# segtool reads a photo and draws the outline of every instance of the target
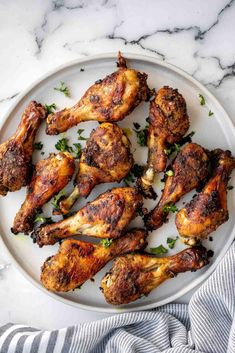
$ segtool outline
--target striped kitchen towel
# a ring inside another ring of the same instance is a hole
[[[235,353],[235,242],[230,249],[215,271],[211,276],[192,297],[189,306],[182,304],[169,304],[154,311],[138,312],[121,314],[99,321],[82,324],[54,331],[42,331],[22,325],[7,324],[0,328],[0,353],[116,353],[156,353],[160,352],[171,353],[191,353],[195,352],[226,353]]]

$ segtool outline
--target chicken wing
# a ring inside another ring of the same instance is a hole
[[[38,129],[42,121],[46,116],[45,108],[40,104],[34,101],[32,101],[27,107],[24,112],[20,123],[14,135],[5,142],[0,145],[0,195],[5,196],[10,191],[15,191],[28,184],[30,180],[32,172],[32,159],[34,139]]]
[[[68,218],[56,223],[43,226],[35,231],[32,236],[35,242],[40,246],[47,245],[51,245],[64,238],[79,234],[101,238],[116,238],[121,236],[129,224],[132,219],[134,219],[137,213],[142,208],[142,196],[133,188],[128,187],[124,188],[115,188],[110,191],[105,192],[92,202],[88,203],[74,215]]]
[[[146,81],[148,76],[144,73],[141,73],[133,69],[129,69],[126,67],[126,63],[119,52],[119,69],[115,72],[101,80],[96,81],[86,92],[82,98],[73,107],[64,109],[58,112],[49,115],[47,119],[47,134],[54,135],[61,133],[83,121],[93,120],[101,122],[116,122],[123,119],[134,110],[134,109],[140,102],[149,98],[149,90]]]
[[[63,241],[58,253],[46,260],[42,268],[41,277],[41,281],[44,287],[51,291],[66,292],[81,286],[86,281],[91,278],[104,267],[107,263],[118,255],[123,254],[144,248],[146,245],[146,231],[141,229],[131,231],[122,237],[113,241],[106,247],[105,243],[93,244],[88,242],[71,239]]]
[[[229,216],[227,206],[227,184],[231,173],[235,166],[235,160],[231,155],[231,151],[224,151],[218,149],[212,152],[214,158],[214,169],[213,174],[201,192],[189,203],[177,213],[175,222],[180,235],[185,243],[192,245],[203,239],[207,238],[208,234],[214,231],[222,224],[227,221]]]
[[[70,196],[60,202],[60,211],[64,214],[68,213],[75,202],[80,196],[87,197],[95,186],[101,183],[118,182],[128,174],[133,165],[133,158],[130,149],[130,142],[124,133],[123,130],[116,125],[109,123],[103,123],[92,132],[84,150],[83,150],[79,164],[79,170],[75,180],[75,188]]]
[[[173,256],[163,258],[159,258],[145,254],[130,254],[123,256],[121,256],[116,259],[112,268],[103,278],[101,282],[101,288],[107,302],[113,305],[127,304],[149,294],[154,289],[166,280],[174,277],[179,273],[200,269],[209,263],[206,249],[202,247],[197,247],[193,248],[188,248]]]
[[[152,100],[150,104],[149,121],[148,135],[147,139],[148,153],[148,157],[147,166],[143,175],[138,181],[138,185],[146,198],[154,198],[154,192],[152,188],[155,174],[164,171],[166,167],[167,159],[166,150],[168,146],[180,141],[189,128],[189,119],[187,113],[186,103],[182,95],[175,89],[165,86],[157,92],[154,100]]]
[[[169,213],[173,208],[175,203],[186,193],[199,186],[200,182],[207,177],[209,170],[209,159],[207,154],[203,148],[197,144],[193,143],[189,143],[181,149],[173,163],[171,173],[167,178],[161,198],[156,206],[149,214],[145,215],[144,219],[147,229],[151,230],[159,228],[163,223],[167,221],[167,217]]]
[[[75,170],[75,165],[73,157],[67,152],[61,152],[57,154],[51,154],[50,157],[44,160],[40,160],[36,165],[34,174],[27,190],[26,199],[15,217],[13,226],[11,229],[12,233],[17,234],[21,232],[28,234],[33,230],[34,221],[36,214],[40,211],[42,206],[67,185],[68,182],[70,181]]]

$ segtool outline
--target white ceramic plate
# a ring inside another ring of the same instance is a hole
[[[82,289],[64,294],[51,294],[41,286],[39,279],[41,266],[47,257],[57,252],[58,245],[40,248],[32,242],[31,238],[23,235],[14,236],[10,230],[14,217],[25,197],[25,188],[19,191],[0,198],[0,231],[3,245],[7,248],[15,264],[30,281],[46,293],[66,303],[82,308],[105,312],[121,312],[152,308],[168,303],[183,295],[204,280],[213,270],[224,255],[234,237],[234,221],[233,216],[213,234],[213,242],[206,241],[205,246],[214,251],[214,255],[209,266],[197,272],[181,274],[175,278],[165,282],[148,296],[128,305],[116,308],[108,305],[99,289],[100,279],[113,264],[109,263],[96,277],[94,282],[89,281],[83,285]],[[151,57],[132,54],[123,54],[128,60],[129,66],[145,72],[149,75],[148,82],[149,86],[158,89],[165,84],[178,89],[186,99],[191,126],[189,131],[196,131],[193,140],[208,149],[220,148],[235,151],[235,134],[234,127],[226,113],[220,104],[206,88],[180,69]],[[116,54],[106,54],[72,62],[59,68],[45,76],[31,86],[17,101],[9,113],[1,120],[0,141],[6,140],[15,130],[24,109],[31,99],[36,100],[44,104],[56,103],[58,109],[72,105],[80,98],[87,88],[97,80],[116,70]],[[149,236],[149,248],[162,244],[166,246],[167,236],[176,236],[177,232],[174,223],[174,215],[171,215],[169,222]],[[148,115],[149,103],[141,103],[132,114],[118,124],[122,127],[133,129],[133,122],[137,122],[144,127],[146,123],[145,119]],[[42,124],[35,141],[43,141],[45,154],[42,158],[39,152],[35,152],[34,161],[48,156],[49,152],[56,151],[54,145],[61,136],[48,136],[44,133],[46,124]],[[135,161],[142,164],[146,161],[147,149],[137,145],[134,131],[130,138],[133,146]],[[71,98],[67,98],[61,93],[54,90],[61,80],[69,86],[71,93]],[[94,188],[88,200],[92,200],[102,192],[110,188],[111,183]],[[95,122],[80,123],[79,128],[85,129],[84,136],[89,136],[91,130],[99,125]],[[234,215],[235,205],[234,190],[228,192],[228,202],[230,215]],[[78,127],[74,127],[65,133],[71,142],[76,142]],[[177,241],[175,248],[167,253],[170,255],[183,249],[184,245]],[[160,181],[162,174],[156,178],[155,187],[159,194],[162,187]],[[195,192],[191,192],[176,205],[180,208],[183,201],[189,201]],[[199,92],[206,98],[206,106],[199,106]],[[139,217],[129,226],[141,226],[143,220]],[[82,199],[75,205],[74,209],[78,209],[88,201]],[[49,216],[51,208],[50,203],[44,207],[45,214]],[[151,209],[156,202],[148,201],[145,205]],[[207,116],[209,109],[215,113],[212,117]],[[234,184],[234,174],[230,184]],[[66,189],[71,190],[71,182]]]

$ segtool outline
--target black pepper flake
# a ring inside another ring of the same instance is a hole
[[[207,251],[207,256],[209,257],[213,257],[214,255],[214,251],[210,250]]]
[[[94,278],[90,278],[91,283],[92,282],[95,282],[95,279]]]
[[[86,70],[84,68],[80,68],[80,72],[84,72]]]
[[[210,236],[209,239],[209,241],[213,241],[213,237]]]

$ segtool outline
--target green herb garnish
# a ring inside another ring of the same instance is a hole
[[[168,252],[168,248],[167,250],[162,244],[157,247],[151,248],[150,247],[150,251],[152,254],[159,255],[164,254]]]
[[[82,147],[80,143],[75,143],[73,144],[74,148],[73,146],[72,150],[73,154],[74,152],[75,158],[80,158],[81,156],[82,151]]]
[[[167,213],[171,212],[173,213],[178,212],[178,208],[173,204],[167,204],[169,205],[165,205],[163,208],[163,212]]]
[[[55,144],[55,148],[60,151],[65,152],[65,151],[72,152],[73,152],[73,151],[72,147],[68,145],[68,140],[67,138],[63,138],[61,139]]]
[[[45,104],[45,107],[47,115],[51,114],[52,113],[53,113],[56,108],[56,104],[54,103],[50,105]]]
[[[52,202],[51,203],[54,209],[57,210],[59,209],[59,202],[64,195],[65,197],[65,193],[66,192],[62,191],[60,192],[54,197]]]
[[[213,113],[210,109],[208,115],[209,117],[214,115],[214,111]]]
[[[110,247],[111,243],[112,245],[113,240],[111,239],[105,238],[107,239],[103,239],[100,241],[100,245],[101,243],[103,247],[106,248]]]
[[[130,186],[130,183],[133,183],[135,180],[133,175],[132,172],[129,172],[129,173],[123,180],[126,185],[126,186]]]
[[[70,93],[68,88],[65,84],[65,82],[61,81],[60,82],[60,86],[58,87],[54,87],[54,90],[61,92],[67,97],[70,97]]]
[[[178,236],[174,239],[170,237],[167,238],[167,243],[169,248],[172,249],[174,248],[176,242],[179,237]]]
[[[205,105],[205,101],[206,103],[205,98],[202,94],[201,94],[199,94],[200,105],[202,106]]]
[[[168,176],[173,176],[174,174],[173,170],[168,170],[168,172],[167,170],[165,174]]]
[[[43,223],[43,224],[47,223],[51,223],[53,222],[51,217],[37,216],[34,221],[34,223]]]
[[[234,187],[231,185],[230,184],[227,188],[227,190],[232,190]]]
[[[43,148],[43,144],[39,141],[39,142],[34,143],[34,149],[37,150],[41,150]]]
[[[148,125],[146,125],[145,128],[140,130],[139,128],[135,130],[134,128],[134,130],[136,134],[137,139],[137,143],[141,146],[143,146],[141,147],[147,146],[147,139]],[[136,122],[135,124],[137,124]],[[139,127],[139,124],[138,125]]]
[[[84,129],[78,129],[77,134],[78,132],[78,140],[86,140],[88,139],[80,135],[84,132]]]
[[[165,154],[168,156],[169,156],[175,152],[179,152],[180,150],[180,145],[176,143],[173,143],[175,144],[171,146],[167,149],[164,149]]]

